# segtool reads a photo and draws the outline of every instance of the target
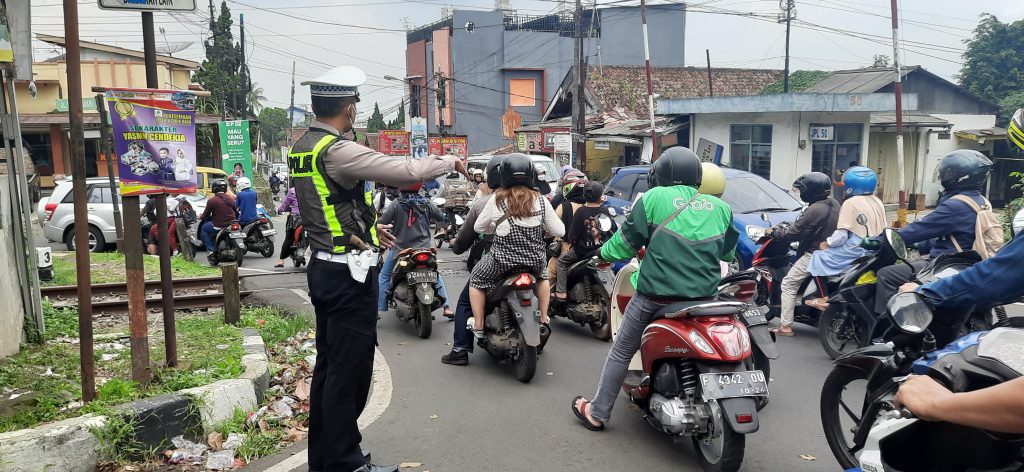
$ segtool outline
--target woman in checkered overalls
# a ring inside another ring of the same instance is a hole
[[[550,299],[550,286],[546,269],[544,233],[559,237],[565,233],[564,225],[556,215],[550,204],[536,189],[535,170],[529,157],[522,154],[510,154],[502,162],[502,187],[485,206],[473,227],[479,234],[495,234],[490,250],[473,269],[470,280],[470,297],[474,318],[475,331],[482,332],[484,322],[487,291],[493,289],[502,278],[516,271],[525,271],[538,277],[539,282],[536,289],[540,306],[542,323],[548,323],[547,310]]]

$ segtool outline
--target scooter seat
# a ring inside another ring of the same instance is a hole
[[[663,307],[655,314],[654,319],[667,318],[673,318],[689,316],[712,316],[733,315],[741,312],[748,306],[743,302],[722,301],[711,299],[705,299],[703,300],[692,300],[678,301],[670,304]]]

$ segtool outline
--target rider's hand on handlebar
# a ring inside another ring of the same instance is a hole
[[[928,421],[936,421],[941,420],[941,412],[937,406],[940,399],[954,394],[929,376],[911,375],[898,389],[895,400],[897,407],[902,407],[911,411],[916,417]]]
[[[393,225],[387,224],[377,224],[377,234],[380,245],[384,248],[389,248],[393,247],[396,238],[390,230]]]
[[[919,284],[912,282],[908,282],[899,287],[899,292],[903,293],[906,292],[912,292],[916,291],[916,289],[920,287],[920,284]]]

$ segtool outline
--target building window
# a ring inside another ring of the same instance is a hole
[[[770,178],[772,138],[772,125],[731,125],[730,152],[731,166],[736,168],[754,173],[766,179]]]
[[[510,101],[510,105],[514,107],[532,107],[536,106],[536,83],[535,79],[509,79]]]
[[[861,156],[863,133],[863,124],[837,124],[832,126],[834,131],[830,140],[814,140],[812,146],[812,159],[811,172],[823,172],[835,181],[841,178],[841,172],[853,165],[858,165],[861,161]]]

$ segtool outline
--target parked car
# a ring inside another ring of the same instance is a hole
[[[72,179],[68,178],[58,182],[51,195],[40,200],[37,207],[37,216],[43,228],[43,233],[49,242],[64,242],[69,250],[74,250],[74,212]],[[90,252],[98,252],[104,250],[107,244],[116,241],[113,207],[113,195],[118,195],[110,190],[109,181],[105,176],[86,179],[87,188],[86,193],[90,234]],[[199,192],[185,195],[198,215],[203,212],[207,199],[205,194]],[[173,213],[178,203],[176,199],[168,198],[168,211]],[[150,197],[143,195],[138,198],[142,209]]]
[[[211,197],[213,194],[210,187],[210,182],[215,179],[226,179],[228,174],[219,168],[201,167],[196,167],[197,181],[197,191]]]
[[[751,260],[757,249],[756,236],[761,229],[778,224],[784,221],[790,222],[794,221],[803,207],[802,203],[795,199],[785,190],[770,181],[750,172],[722,167],[727,183],[723,200],[730,205],[733,212],[733,225],[740,234],[737,249],[737,258],[738,268],[743,269],[749,268]],[[627,214],[634,201],[644,192],[648,190],[647,177],[649,166],[643,165],[612,168],[611,174],[605,184],[606,190],[606,204],[616,209],[619,214]],[[761,219],[761,213],[768,213],[768,224]]]
[[[539,164],[546,169],[547,179],[554,192],[559,176],[559,171],[552,159],[546,156],[538,155],[529,155],[532,161],[535,165]],[[475,156],[470,156],[467,162],[467,168],[472,170],[476,168],[486,170],[487,162],[494,156],[486,155],[479,155]]]

